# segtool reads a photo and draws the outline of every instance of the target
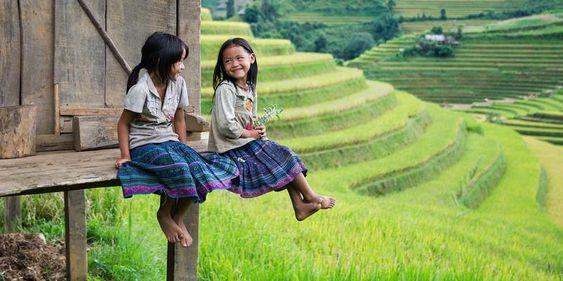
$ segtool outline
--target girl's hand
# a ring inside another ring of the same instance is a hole
[[[128,158],[124,157],[122,157],[118,159],[115,162],[115,168],[118,169],[125,163],[131,161],[131,159],[127,157]]]
[[[249,129],[245,129],[242,134],[241,137],[246,138],[260,139],[261,138],[260,131],[253,129],[247,130]]]
[[[258,132],[260,136],[260,138],[265,138],[266,136],[266,127],[263,125],[261,125],[254,128],[256,129],[254,130],[258,131]]]

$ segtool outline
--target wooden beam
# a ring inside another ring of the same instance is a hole
[[[76,151],[80,151],[94,149],[109,148],[118,147],[117,125],[118,117],[112,116],[75,116],[73,122],[74,147]]]
[[[70,150],[74,149],[74,138],[72,134],[63,134],[59,135],[38,135],[36,139],[36,151],[39,152],[51,151]]]
[[[125,71],[129,74],[132,72],[132,69],[124,58],[123,56],[117,48],[115,44],[101,25],[97,19],[96,19],[88,5],[82,0],[78,0],[78,2],[100,35],[103,39],[105,43],[109,48],[114,56]]]
[[[197,280],[197,269],[199,230],[199,204],[191,204],[185,217],[184,222],[193,240],[193,244],[186,248],[182,247],[180,243],[168,243],[167,275],[167,281],[193,281]]]
[[[190,105],[187,110],[188,113],[194,113],[197,115],[201,114],[201,63],[200,52],[201,48],[200,41],[200,30],[201,24],[200,20],[201,8],[201,0],[178,0],[178,32],[178,36],[188,44],[190,51],[187,60],[186,68],[182,75],[187,83],[189,95],[189,101]]]
[[[88,264],[87,260],[86,221],[86,203],[84,190],[76,190],[72,191],[64,191],[65,211],[65,242],[66,260],[67,280],[87,281]]]
[[[18,228],[21,224],[21,217],[20,196],[11,196],[5,198],[4,220],[4,232],[8,233],[12,232],[16,232]]]
[[[117,108],[109,107],[98,108],[73,106],[63,106],[60,110],[60,116],[84,116],[103,115],[120,116],[123,110],[121,107]]]

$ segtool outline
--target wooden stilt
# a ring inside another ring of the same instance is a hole
[[[184,222],[193,239],[193,244],[187,248],[182,247],[180,243],[168,243],[167,268],[167,281],[188,281],[197,280],[198,243],[199,229],[199,204],[191,204],[186,216]]]
[[[87,257],[86,226],[86,216],[85,195],[84,190],[76,190],[72,191],[64,191],[65,211],[65,240],[66,258],[67,280],[76,281],[74,280],[86,281],[88,269]]]
[[[4,224],[4,229],[6,233],[15,232],[20,225],[21,221],[21,217],[20,196],[11,196],[9,197],[5,197]]]

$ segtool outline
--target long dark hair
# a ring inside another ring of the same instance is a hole
[[[188,46],[178,37],[174,35],[162,32],[155,32],[148,37],[143,46],[141,52],[142,53],[141,62],[134,68],[129,76],[127,83],[127,91],[138,82],[140,69],[144,68],[151,73],[155,73],[159,79],[167,84],[172,78],[170,75],[170,70],[173,64],[185,58],[182,58],[183,51],[186,50],[186,58],[190,52]]]
[[[233,38],[229,39],[223,43],[219,51],[213,77],[213,87],[215,91],[221,83],[226,80],[231,82],[237,87],[235,82],[233,78],[228,75],[225,70],[223,64],[223,52],[228,48],[232,46],[239,46],[243,48],[247,52],[250,54],[254,54],[254,52],[248,41],[242,38]],[[249,71],[247,75],[247,81],[250,85],[251,90],[254,92],[256,88],[258,69],[257,59],[255,59],[254,63],[251,64]],[[214,100],[215,95],[214,93],[213,100]]]

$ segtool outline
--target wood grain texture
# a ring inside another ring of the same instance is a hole
[[[97,151],[76,152],[72,151],[48,152],[39,153],[34,156],[22,158],[0,160],[0,197],[13,195],[30,194],[89,188],[113,186],[118,184],[114,162],[120,155],[119,149],[105,149]],[[186,143],[199,152],[205,152],[207,148],[207,139]]]
[[[20,104],[20,78],[21,40],[20,33],[21,35],[18,5],[18,1],[11,1],[2,1],[0,4],[0,77],[0,107],[7,106],[14,106]]]
[[[0,107],[0,159],[14,158],[23,157],[35,154],[36,150],[36,112],[37,108],[34,106],[13,106],[9,107]]]
[[[141,56],[141,49],[148,36],[154,32],[159,31],[168,32],[174,34],[176,31],[176,0],[125,0],[121,1],[108,1],[107,18],[107,32],[114,42],[119,50],[131,67],[135,66],[140,62]],[[122,106],[126,88],[126,84],[128,76],[119,64],[115,57],[108,53],[106,60],[106,68],[107,78],[105,104],[110,107],[118,107]]]
[[[187,59],[187,62],[185,70],[182,74],[187,83],[189,101],[190,105],[186,111],[189,113],[201,114],[201,82],[200,33],[201,21],[200,23],[201,5],[201,0],[178,0],[178,36],[184,40],[188,45],[190,49],[190,53]]]
[[[38,135],[36,138],[36,151],[39,152],[53,151],[66,150],[70,150],[74,149],[74,138],[72,134],[61,134],[59,135]]]
[[[4,198],[4,231],[7,233],[16,232],[21,224],[21,211],[20,196],[11,196]]]
[[[180,243],[168,243],[167,266],[167,281],[197,281],[197,265],[199,246],[199,204],[191,204],[184,219],[184,222],[193,240],[193,244],[186,248],[182,247]]]
[[[76,151],[80,151],[104,148],[118,147],[118,142],[117,127],[118,117],[114,116],[75,116],[73,122],[74,148]]]
[[[22,105],[37,105],[37,134],[53,134],[55,128],[54,121],[53,82],[54,10],[54,0],[19,0],[20,4],[23,25],[22,26],[22,70],[21,85]]]
[[[100,107],[104,107],[105,83],[105,64],[106,48],[102,39],[77,1],[55,0],[55,41],[54,64],[54,83],[59,83],[60,102],[62,106],[74,105]],[[105,22],[105,0],[86,0],[94,15],[101,22]]]
[[[65,246],[66,262],[67,280],[87,281],[88,272],[86,230],[86,202],[84,190],[64,191],[65,215]]]

